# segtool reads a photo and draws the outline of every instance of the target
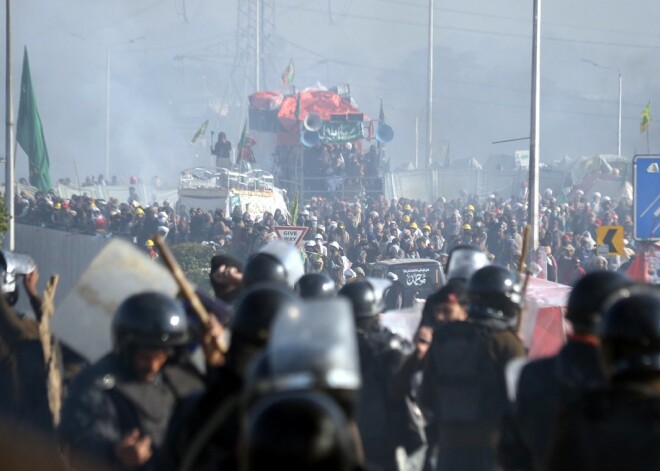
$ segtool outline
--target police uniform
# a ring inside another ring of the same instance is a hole
[[[501,465],[506,469],[523,469],[544,470],[550,453],[558,415],[563,405],[579,397],[583,391],[605,387],[605,373],[596,345],[574,341],[569,341],[556,356],[533,361],[523,368],[518,385],[515,404],[510,417],[506,419],[499,451]]]
[[[117,447],[127,436],[131,436],[137,430],[141,439],[147,436],[151,441],[151,456],[138,456],[136,460],[145,460],[136,470],[154,469],[170,417],[178,400],[203,388],[203,382],[197,371],[181,362],[175,363],[172,358],[182,358],[175,354],[190,343],[190,335],[185,312],[181,303],[170,297],[158,292],[142,292],[128,297],[117,307],[112,322],[113,351],[80,373],[74,382],[63,408],[60,431],[68,456],[74,465],[87,455],[117,470],[127,469],[116,454]],[[148,375],[139,369],[142,365],[137,360],[146,349],[169,355],[151,363]],[[124,444],[130,453],[141,454],[140,443]]]
[[[436,329],[427,357],[427,363],[424,369],[420,401],[425,410],[431,411],[433,421],[437,426],[438,459],[436,470],[486,470],[494,468],[496,446],[499,440],[500,424],[508,405],[504,373],[506,365],[512,358],[524,356],[524,346],[512,330],[498,322],[489,321],[469,322],[451,322]]]
[[[583,392],[603,388],[606,384],[606,374],[598,346],[599,338],[597,334],[601,319],[602,305],[612,292],[630,285],[630,280],[619,274],[603,271],[595,271],[580,280],[572,290],[568,302],[567,319],[572,323],[574,334],[570,336],[567,343],[556,356],[531,362],[523,368],[518,384],[515,404],[504,423],[502,439],[499,449],[500,464],[506,469],[516,470],[523,469],[544,470],[550,453],[558,415],[564,406],[579,398]]]
[[[411,345],[399,336],[384,328],[367,331],[358,329],[357,334],[360,364],[360,369],[362,376],[362,387],[359,393],[356,410],[356,418],[368,469],[396,469],[396,447],[403,446],[407,451],[412,452],[424,444],[420,431],[411,420],[409,407],[413,405],[406,402],[405,394],[410,388],[403,388],[403,393],[395,393],[396,388],[394,383],[407,355],[412,351]]]
[[[621,290],[620,297],[604,315],[602,329],[602,352],[607,369],[611,376],[610,386],[599,391],[584,394],[580,400],[565,408],[560,418],[555,435],[554,445],[547,469],[564,471],[592,469],[605,471],[626,469],[643,470],[660,470],[660,353],[660,294],[648,286],[633,287],[641,292],[630,294],[634,289]]]
[[[435,469],[442,470],[480,471],[495,469],[495,454],[500,435],[500,425],[509,404],[505,378],[505,369],[508,362],[514,358],[524,356],[524,348],[514,329],[519,315],[522,298],[522,285],[518,275],[500,266],[486,266],[476,271],[468,281],[467,294],[469,301],[467,322],[450,322],[436,328],[427,356],[419,402],[429,414],[430,421],[436,424],[438,455]]]
[[[249,288],[242,294],[230,323],[232,339],[223,365],[207,372],[208,389],[202,394],[194,395],[181,402],[173,416],[167,433],[165,450],[158,470],[193,470],[238,469],[238,449],[240,433],[240,409],[246,369],[252,359],[267,343],[271,323],[278,313],[297,309],[297,298],[280,284],[271,282],[258,284]]]
[[[557,429],[555,446],[547,470],[551,471],[592,470],[606,471],[623,470],[656,470],[660,468],[660,389],[651,387],[643,382],[635,383],[616,383],[610,388],[597,392],[589,393],[562,414]]]
[[[138,429],[142,435],[147,435],[151,438],[155,456],[159,452],[171,414],[178,400],[202,389],[203,384],[200,377],[191,370],[177,365],[166,365],[153,382],[140,381],[133,376],[119,355],[112,352],[82,372],[75,380],[64,406],[60,428],[60,434],[70,448],[74,458],[79,454],[89,455],[117,469],[123,469],[114,452],[115,445],[133,430]],[[141,469],[150,469],[148,464]]]
[[[356,413],[356,420],[362,442],[367,469],[381,470],[397,469],[396,452],[397,447],[404,447],[409,454],[425,444],[422,425],[416,419],[416,405],[411,402],[409,385],[402,386],[396,383],[401,377],[400,371],[404,364],[407,354],[412,353],[412,345],[380,325],[378,315],[384,310],[386,293],[393,284],[389,280],[369,278],[364,278],[347,284],[337,293],[349,299],[355,319],[362,381],[362,386],[357,400]]]

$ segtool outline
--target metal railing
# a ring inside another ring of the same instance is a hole
[[[219,188],[228,190],[232,189],[261,192],[273,191],[274,185],[273,176],[268,172],[257,169],[250,170],[246,172],[236,172],[225,168],[215,167],[197,167],[185,170],[180,173],[179,186],[180,189],[215,189]]]

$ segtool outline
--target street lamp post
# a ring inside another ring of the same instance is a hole
[[[8,224],[7,233],[4,239],[4,248],[10,251],[14,250],[15,240],[15,225],[14,216],[15,212],[14,203],[14,189],[15,171],[14,162],[15,158],[14,153],[14,129],[13,106],[13,85],[11,53],[12,52],[11,11],[11,0],[6,0],[6,101],[5,105],[6,109],[5,156],[5,204],[8,217],[7,226]]]
[[[428,40],[428,60],[427,95],[427,121],[426,126],[427,130],[426,155],[426,168],[430,168],[432,161],[432,152],[433,114],[433,71],[434,49],[434,0],[429,0]]]
[[[539,154],[540,146],[540,97],[541,75],[540,70],[541,62],[540,58],[541,48],[541,15],[542,11],[541,0],[534,0],[533,11],[532,65],[531,98],[530,139],[528,197],[528,224],[530,228],[530,238],[529,242],[531,253],[535,254],[539,241],[539,164],[540,158]],[[530,256],[530,260],[535,259]]]
[[[618,75],[619,88],[618,93],[618,127],[617,150],[617,155],[621,156],[622,127],[622,74],[620,69],[614,67],[606,66],[600,64],[588,59],[583,58],[581,61],[603,69],[616,71]]]

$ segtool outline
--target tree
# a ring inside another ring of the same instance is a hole
[[[211,292],[211,287],[209,278],[210,274],[210,260],[215,254],[215,250],[211,246],[194,243],[182,243],[171,246],[172,253],[181,267],[187,279],[199,289],[206,292]]]
[[[5,202],[4,195],[0,195],[0,239],[4,239],[5,234],[9,231],[9,222],[10,218],[5,206]]]

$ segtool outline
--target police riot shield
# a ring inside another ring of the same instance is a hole
[[[4,293],[13,293],[16,289],[15,279],[17,275],[25,275],[30,273],[35,270],[36,265],[34,259],[28,255],[7,251],[2,251],[0,254],[0,263],[4,265],[4,272],[3,279],[1,280],[1,291]]]
[[[483,251],[476,247],[472,246],[459,246],[451,251],[447,265],[447,271],[446,276],[447,280],[455,278],[460,278],[468,280],[473,273],[479,269],[490,264],[487,256]]]
[[[259,249],[257,253],[264,253],[272,256],[282,264],[286,270],[288,285],[293,288],[298,279],[304,275],[304,263],[300,251],[293,245],[283,240],[278,239],[269,242]]]
[[[300,312],[284,312],[279,314],[273,324],[267,352],[271,366],[272,380],[278,390],[302,389],[356,390],[360,388],[361,381],[356,333],[350,302],[339,297],[330,299],[304,301]]]
[[[120,239],[113,239],[92,261],[60,305],[56,306],[56,312],[51,321],[52,330],[56,336],[74,350],[90,361],[95,361],[111,350],[111,321],[118,304],[131,295],[146,291],[155,291],[174,297],[178,292],[178,287],[172,276],[163,265],[156,263],[132,244]]]

